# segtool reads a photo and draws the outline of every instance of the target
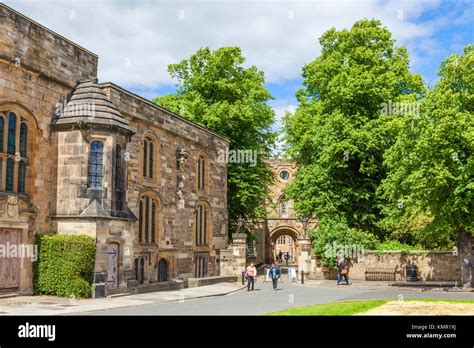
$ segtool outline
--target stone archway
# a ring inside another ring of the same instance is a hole
[[[288,236],[291,240],[289,243],[292,255],[290,255],[293,262],[297,262],[298,254],[298,247],[297,242],[300,236],[299,232],[294,228],[290,226],[279,226],[268,232],[267,242],[266,259],[266,263],[270,263],[276,261],[277,252],[278,248],[277,242],[281,236]]]

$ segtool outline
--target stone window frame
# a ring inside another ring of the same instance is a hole
[[[113,210],[117,212],[123,212],[126,207],[127,178],[127,163],[124,157],[127,151],[126,148],[126,144],[120,142],[116,142],[114,147],[112,163],[113,163],[112,167],[113,173],[112,181],[113,191]],[[117,152],[119,146],[120,150],[120,156],[117,156],[118,150]],[[121,160],[118,166],[117,160]],[[119,195],[122,195],[121,199],[120,199]]]
[[[105,170],[106,166],[105,160],[106,156],[106,143],[105,139],[93,138],[88,145],[87,170],[87,188],[93,190],[104,190],[104,180],[106,176]],[[100,186],[96,186],[91,184],[91,177],[98,177],[98,174],[92,173],[91,164],[92,146],[94,143],[98,143],[102,144],[102,161],[101,166],[102,168],[101,179],[102,177]]]
[[[280,170],[279,169],[278,176],[279,180],[283,182],[288,182],[289,179],[291,175],[290,171],[285,168],[284,168]],[[286,179],[285,179],[281,177],[282,173],[284,173],[284,172],[288,173],[288,175]]]
[[[161,153],[161,143],[158,137],[154,132],[149,130],[145,132],[141,140],[140,169],[140,175],[143,181],[143,183],[148,184],[155,186],[159,185],[161,173],[160,174],[161,163],[160,159]],[[150,176],[150,161],[152,164],[153,169]],[[153,154],[150,158],[150,149],[152,149]]]
[[[160,198],[154,191],[148,191],[140,195],[138,202],[138,218],[136,230],[136,239],[139,244],[144,245],[153,245],[158,246],[162,232],[161,225],[162,227],[162,220],[161,211],[162,207]],[[148,206],[147,203],[147,198],[148,200]]]
[[[212,229],[212,212],[210,204],[206,201],[198,201],[194,210],[194,214],[193,219],[194,223],[193,236],[193,245],[196,250],[205,250],[211,247],[212,243],[213,230]],[[203,218],[202,220],[201,215]]]
[[[283,194],[279,197],[278,202],[278,214],[280,218],[285,218],[285,219],[289,217],[289,202],[286,198],[284,194]],[[282,203],[284,203],[284,207],[282,207]],[[284,213],[283,211],[284,209]]]
[[[209,158],[207,154],[203,152],[199,152],[196,161],[195,160],[196,166],[195,170],[196,174],[196,182],[195,187],[198,194],[205,195],[209,193],[210,184],[211,178],[210,167],[210,163]],[[204,175],[201,174],[204,169]]]
[[[30,171],[30,166],[33,156],[33,131],[32,127],[36,120],[24,108],[12,107],[7,107],[9,103],[3,105],[0,111],[0,117],[3,123],[3,128],[0,140],[0,191],[23,195],[27,195],[31,192]],[[9,119],[13,114],[15,118],[15,128],[14,132],[9,134],[9,128],[10,124]],[[9,137],[12,133],[14,137],[14,144],[13,153],[8,149]],[[11,183],[11,189],[7,190],[7,181]],[[11,168],[11,174],[6,173]],[[26,133],[21,131],[26,128]]]

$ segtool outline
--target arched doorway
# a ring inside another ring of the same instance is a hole
[[[157,281],[159,282],[163,282],[167,280],[168,276],[168,265],[165,259],[162,258],[158,263],[158,268]]]
[[[267,262],[278,262],[286,265],[286,260],[285,256],[289,257],[288,258],[288,264],[293,264],[297,262],[297,246],[298,232],[294,229],[288,226],[280,226],[270,232],[268,242],[267,244],[269,248],[267,252],[268,259]]]

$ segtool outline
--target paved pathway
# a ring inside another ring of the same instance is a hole
[[[242,289],[241,283],[222,283],[213,285],[177,290],[131,295],[119,297],[98,299],[85,299],[77,300],[66,298],[62,298],[51,296],[23,296],[4,299],[0,299],[0,315],[61,315],[76,314],[85,312],[86,314],[90,311],[105,310],[113,308],[118,308],[143,306],[174,301],[178,303],[194,298],[220,296],[234,292]]]
[[[271,283],[264,283],[259,279],[256,285],[256,290],[248,292],[243,290],[225,296],[208,298],[192,299],[179,302],[157,303],[131,307],[85,313],[89,315],[263,315],[267,313],[293,307],[298,307],[344,300],[385,299],[398,300],[400,295],[405,299],[467,299],[474,300],[474,292],[426,292],[405,290],[401,291],[397,289],[369,290],[359,289],[349,286],[341,286],[337,288],[334,284],[331,289],[329,283],[326,288],[315,287],[317,284],[300,285],[288,283],[280,283],[278,291],[273,291]]]
[[[335,286],[334,281],[309,281],[304,285],[286,282],[280,282],[278,291],[273,291],[271,284],[263,282],[263,277],[259,277],[255,291],[247,292],[240,283],[224,283],[207,286],[171,291],[132,295],[114,298],[74,300],[48,296],[32,296],[7,299],[0,299],[0,315],[75,315],[79,314],[90,315],[263,315],[270,312],[293,307],[298,307],[344,300],[354,300],[377,299],[399,300],[401,295],[404,299],[469,299],[474,300],[474,292],[424,292],[419,290],[399,289],[394,289],[382,282],[355,282],[350,286]]]

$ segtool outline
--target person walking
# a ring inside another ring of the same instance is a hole
[[[278,259],[281,264],[282,260],[283,255],[281,250],[280,250],[278,255]]]
[[[286,265],[288,265],[289,257],[289,253],[287,252],[286,251],[285,258]]]
[[[277,267],[273,261],[269,274],[272,281],[274,291],[278,290],[277,289],[277,284],[278,280],[280,277],[280,270],[278,266]]]
[[[254,290],[255,276],[256,278],[257,272],[253,262],[251,262],[249,266],[246,269],[246,273],[245,275],[247,279],[247,285],[248,291],[253,290]],[[251,290],[250,288],[251,286]]]
[[[347,264],[344,257],[343,256],[339,256],[337,259],[338,273],[338,277],[337,286],[339,286],[342,280],[343,277],[348,285],[352,284],[349,282],[348,275],[348,269]]]

